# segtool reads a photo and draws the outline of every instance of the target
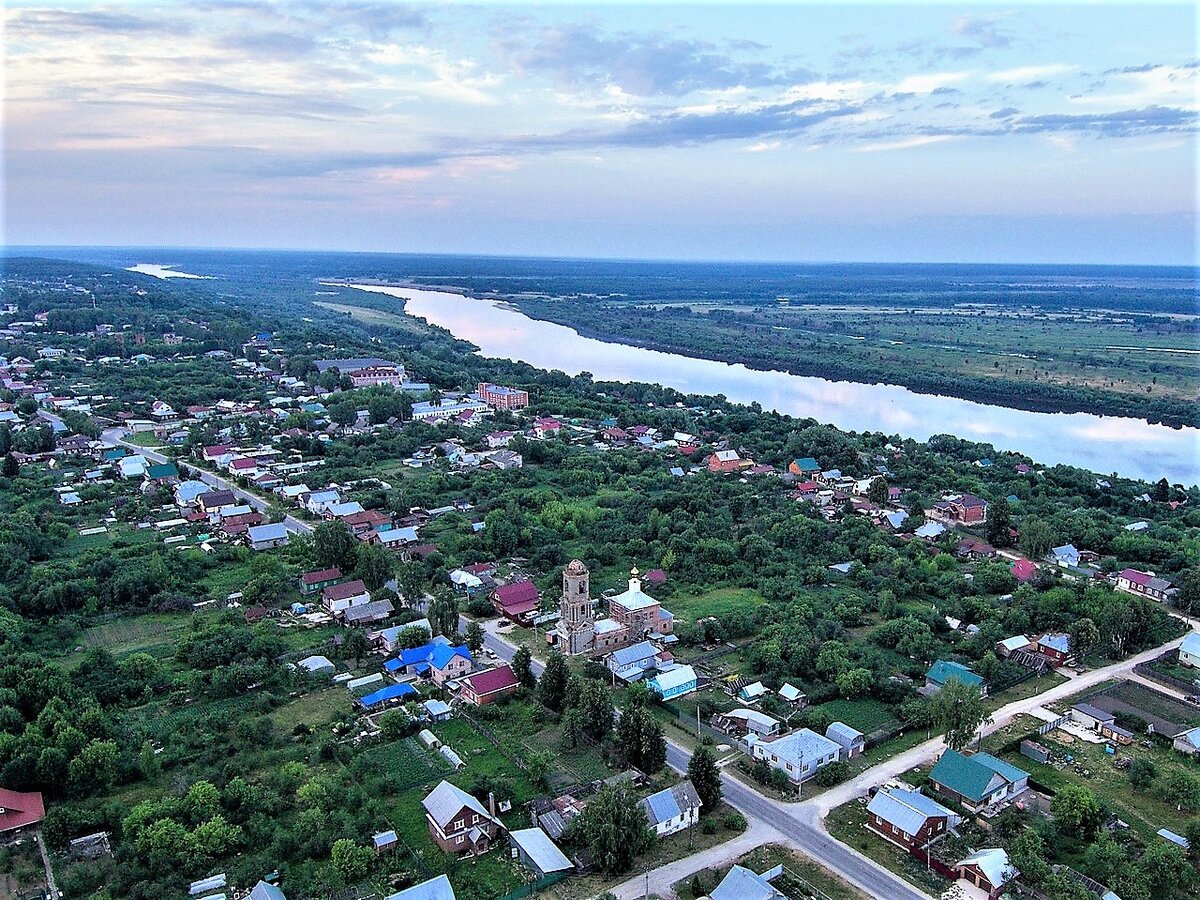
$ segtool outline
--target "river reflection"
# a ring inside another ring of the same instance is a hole
[[[1107,417],[1083,413],[1057,414],[1030,412],[948,397],[915,393],[903,387],[843,382],[757,369],[585,338],[569,327],[533,319],[502,303],[445,292],[356,284],[359,289],[406,299],[405,310],[480,347],[484,356],[501,357],[575,375],[585,370],[601,381],[658,383],[691,394],[721,394],[738,403],[759,402],[764,408],[832,424],[845,430],[877,431],[925,440],[934,434],[946,433],[1021,452],[1044,464],[1067,463],[1100,472],[1154,480],[1163,477],[1189,485],[1200,482],[1200,429],[1174,429],[1133,418]]]

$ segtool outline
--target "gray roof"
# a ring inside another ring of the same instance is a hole
[[[786,896],[771,886],[764,877],[735,864],[725,877],[710,894],[711,900],[786,900]]]
[[[457,900],[453,889],[447,876],[444,874],[430,880],[388,896],[385,900]]]
[[[249,900],[286,900],[286,896],[282,890],[276,886],[265,881],[260,880],[251,891],[249,896]]]
[[[993,887],[1001,887],[1019,874],[1017,870],[1011,863],[1006,851],[1001,848],[988,848],[980,850],[956,864],[960,867],[967,865],[974,865],[985,875]]]
[[[566,870],[574,867],[571,862],[553,842],[547,834],[539,826],[510,832],[510,842],[519,847],[528,856],[539,871],[543,874]]]
[[[863,733],[854,729],[847,725],[841,722],[832,722],[827,730],[826,736],[843,747],[848,748],[852,746],[855,742],[862,741],[864,737]]]
[[[616,650],[612,654],[612,658],[620,668],[655,656],[657,651],[653,644],[647,641],[642,641],[630,646]]]
[[[840,752],[841,748],[839,744],[806,727],[776,740],[761,744],[777,757],[798,767],[802,767],[802,759],[812,763],[821,757]]]
[[[680,784],[648,796],[639,802],[651,823],[657,825],[677,817],[692,808],[699,808],[702,803],[691,781],[685,781]]]
[[[1072,711],[1077,711],[1089,717],[1102,721],[1113,721],[1114,717],[1112,713],[1099,708],[1093,705],[1085,703],[1079,703],[1072,707]]]
[[[269,524],[249,527],[248,532],[249,537],[252,542],[275,540],[287,537],[287,530],[283,523],[273,523]]]
[[[476,798],[444,779],[423,799],[422,804],[428,814],[443,828],[465,807],[492,821],[496,821],[479,802]]]
[[[957,819],[951,811],[935,801],[914,790],[884,788],[878,791],[868,806],[868,811],[910,835],[915,834],[930,817],[944,816]]]
[[[387,599],[383,599],[351,607],[344,611],[344,615],[347,622],[383,618],[391,614],[394,609],[392,602]]]
[[[402,368],[401,364],[389,360],[373,357],[362,357],[360,358],[342,358],[314,360],[313,364],[319,372],[323,372],[330,368],[338,368],[340,372],[344,374],[365,368],[376,367],[391,367]]]

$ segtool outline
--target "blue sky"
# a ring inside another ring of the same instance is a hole
[[[5,243],[10,244],[197,245],[628,257],[811,260],[1196,263],[1196,141],[1200,63],[1192,5],[684,5],[399,5],[376,0],[195,3],[9,5],[6,16]]]

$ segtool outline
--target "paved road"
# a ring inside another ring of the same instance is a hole
[[[162,464],[173,462],[181,469],[186,471],[197,479],[218,489],[231,491],[237,498],[257,511],[269,516],[271,511],[266,500],[231,481],[200,468],[191,463],[169,458],[165,455],[129,442],[125,439],[128,434],[127,429],[115,428],[102,432],[101,439],[106,446],[113,447],[122,446],[142,455],[154,463]],[[313,526],[289,514],[281,520],[288,531],[297,534],[304,534],[313,532]]]

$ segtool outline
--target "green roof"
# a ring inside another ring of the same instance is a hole
[[[974,802],[982,801],[989,793],[988,788],[997,774],[1010,784],[1027,777],[1027,773],[986,753],[979,753],[969,757],[947,748],[930,773],[931,780]]]
[[[793,465],[802,472],[817,472],[821,471],[820,464],[812,457],[798,458],[794,460]]]
[[[176,466],[171,462],[166,464],[152,465],[147,469],[147,474],[150,479],[154,479],[172,477],[179,477],[179,472]]]
[[[938,685],[943,685],[951,679],[957,679],[966,685],[978,686],[983,683],[983,678],[962,664],[944,660],[937,660],[926,673],[927,679]]]

